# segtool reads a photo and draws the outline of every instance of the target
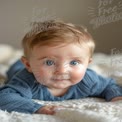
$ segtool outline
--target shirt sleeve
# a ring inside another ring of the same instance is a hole
[[[16,75],[14,76],[16,77],[14,77],[4,86],[0,88],[0,109],[5,110],[9,112],[14,111],[25,113],[32,113],[36,112],[39,108],[43,106],[43,105],[37,103],[33,101],[32,96],[33,96],[32,93],[32,88],[30,87],[33,87],[32,80],[33,78],[32,77],[27,75],[27,74],[23,76],[21,73]]]
[[[35,102],[31,99],[20,96],[20,94],[11,92],[9,91],[13,91],[11,90],[13,89],[9,89],[8,91],[10,92],[6,92],[3,90],[3,93],[0,93],[0,99],[1,97],[0,104],[0,109],[5,110],[9,112],[15,111],[25,113],[33,113],[37,111],[41,106],[42,108],[42,105]]]
[[[111,78],[107,78],[103,77],[102,76],[97,74],[97,73],[92,70],[88,69],[85,76],[84,77],[84,81],[83,81],[85,84],[88,90],[89,89],[90,89],[88,93],[89,93],[89,97],[90,96],[105,98],[107,102],[108,101],[109,101],[113,98],[117,97],[122,96],[122,87],[121,87],[118,85],[117,85],[115,80]]]

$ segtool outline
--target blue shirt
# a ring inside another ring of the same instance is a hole
[[[88,97],[97,97],[104,98],[108,101],[115,97],[122,96],[122,88],[117,85],[114,80],[109,78],[105,78],[97,74],[93,70],[89,69],[87,69],[87,70],[84,77],[79,83],[75,85],[70,87],[70,88],[66,94],[60,97],[56,97],[51,94],[48,90],[46,86],[43,85],[38,83],[35,78],[33,74],[29,72],[24,68],[13,76],[9,82],[4,86],[0,88],[0,109],[5,110],[6,110],[9,112],[14,111],[26,113],[33,113],[43,106],[43,105],[37,103],[32,99],[35,99],[47,101],[60,101],[72,99],[78,99]]]

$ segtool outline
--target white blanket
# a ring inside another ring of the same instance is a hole
[[[102,99],[98,98],[84,98],[86,99],[72,100],[65,101],[59,102],[53,102],[47,101],[49,102],[35,100],[37,101],[37,102],[50,105],[51,104],[57,105],[61,105],[65,107],[64,109],[56,110],[56,114],[52,116],[50,115],[25,114],[16,112],[9,113],[5,111],[0,110],[0,122],[122,122],[122,99],[121,101],[113,102],[106,102]],[[122,55],[107,55],[100,53],[96,53],[93,58],[93,62],[90,66],[90,68],[94,69],[97,73],[104,75],[106,77],[110,76],[116,79],[118,83],[122,85]],[[1,85],[2,85],[6,77],[6,72],[9,67],[13,63],[22,55],[22,51],[20,50],[15,49],[12,47],[8,45],[0,45],[0,52],[4,52],[5,53],[0,53],[0,81]]]
[[[15,112],[9,113],[4,111],[0,111],[0,122],[122,122],[122,101],[112,102],[105,102],[104,100],[95,98],[87,98],[83,99],[75,100],[71,100],[60,102],[49,102],[39,101],[37,102],[50,105],[53,104],[58,105],[62,105],[66,107],[64,109],[56,110],[56,114],[52,116],[53,115],[40,115],[32,114],[34,115],[28,114],[19,113]]]

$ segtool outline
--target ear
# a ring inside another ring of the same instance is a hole
[[[31,67],[29,61],[26,57],[22,56],[21,59],[22,62],[26,68],[29,72],[32,72]]]
[[[89,59],[89,65],[92,61],[92,58]]]

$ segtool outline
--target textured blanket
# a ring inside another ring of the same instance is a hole
[[[105,102],[104,100],[95,98],[84,98],[86,99],[72,100],[60,102],[51,102],[37,101],[37,102],[50,105],[53,104],[58,105],[62,105],[66,107],[63,109],[56,110],[56,114],[52,116],[53,115],[40,115],[32,114],[34,115],[28,114],[19,113],[15,112],[9,113],[4,111],[0,111],[0,122],[122,122],[122,101],[114,102],[115,103],[109,102]]]

